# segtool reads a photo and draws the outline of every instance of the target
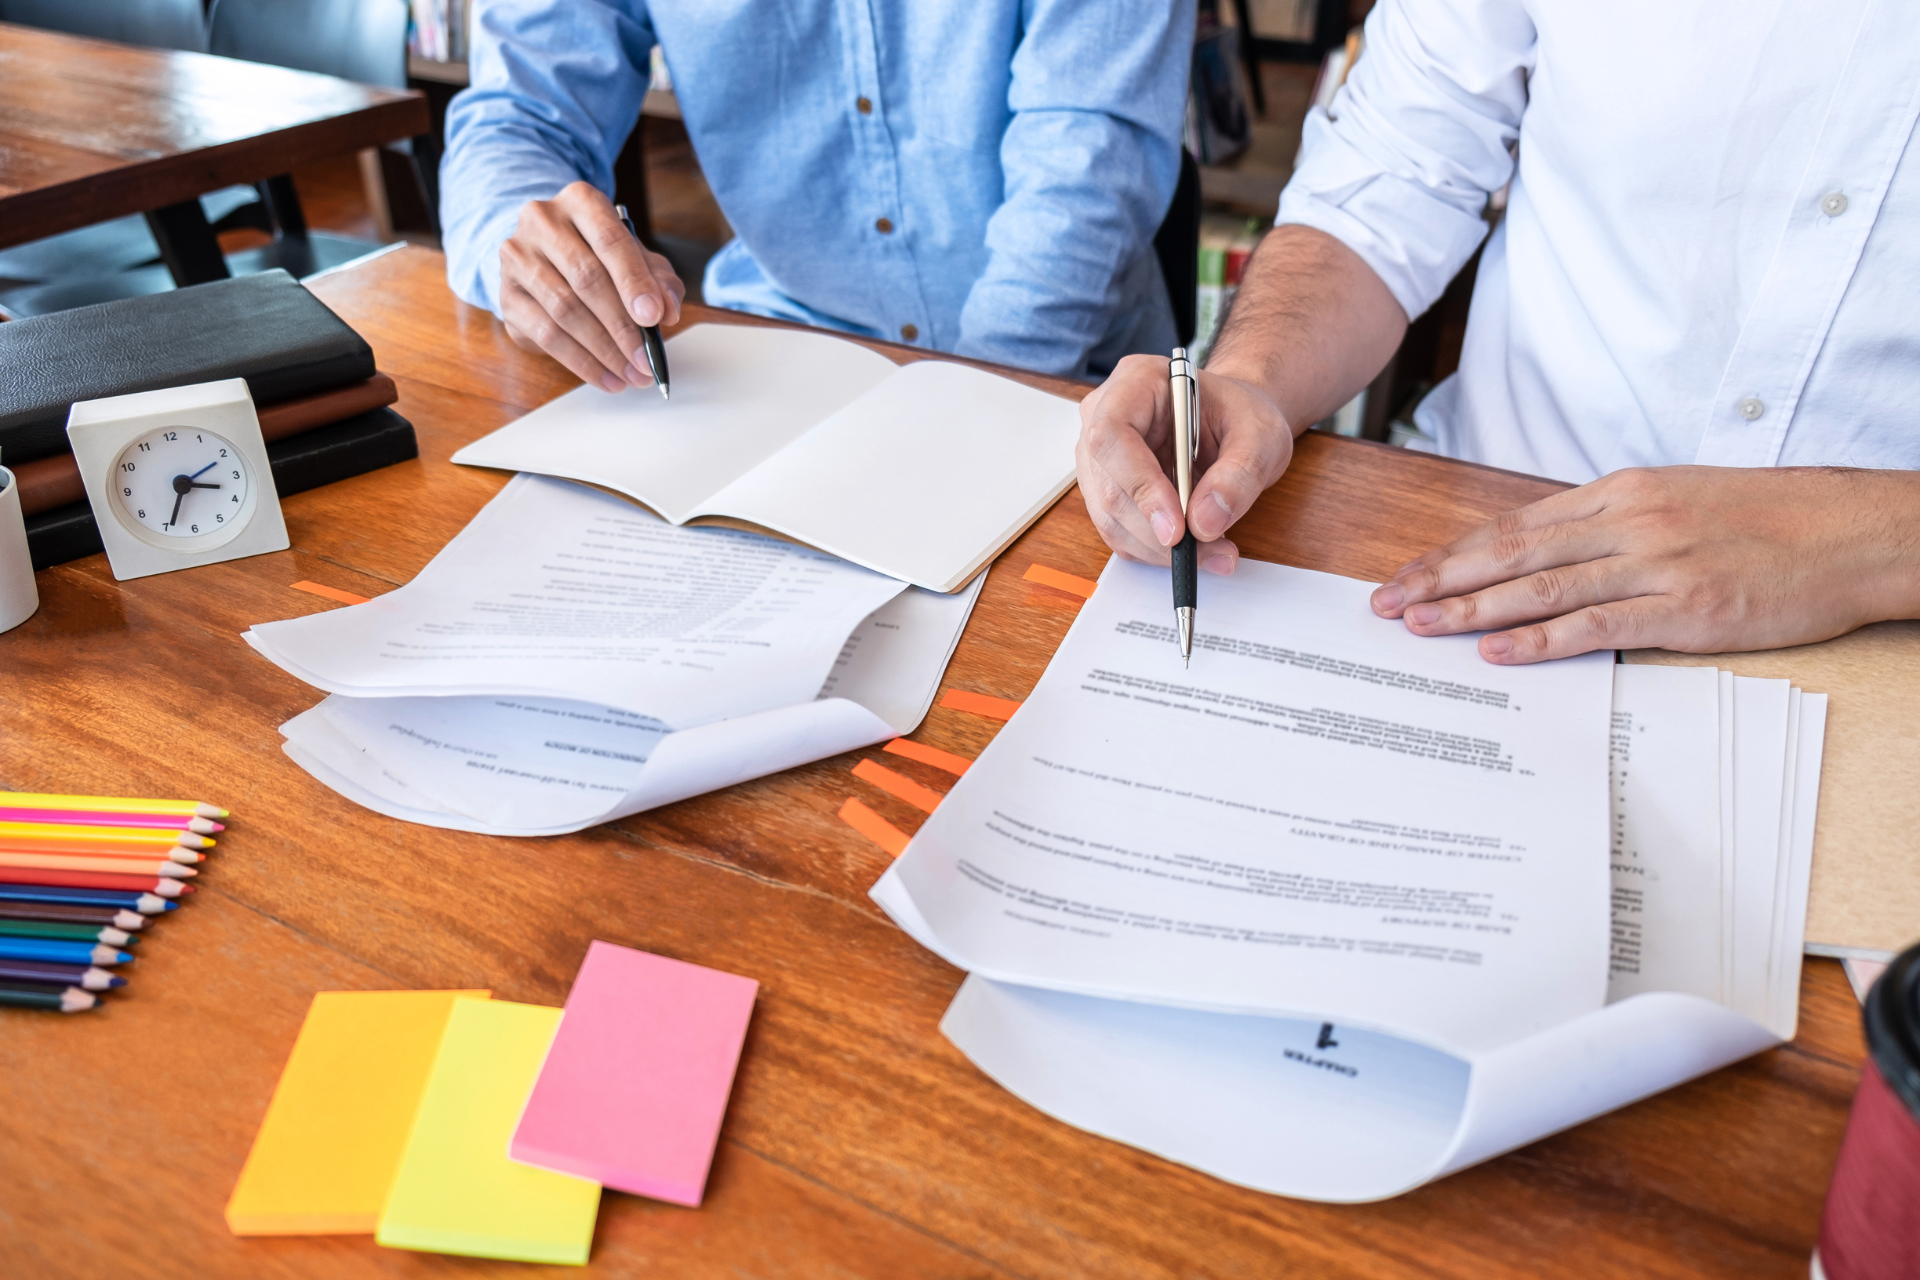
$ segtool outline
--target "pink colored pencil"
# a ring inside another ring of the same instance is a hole
[[[184,830],[204,835],[217,833],[225,829],[224,825],[203,817],[186,814],[159,814],[117,813],[85,810],[0,807],[0,823],[6,821],[106,827],[149,828],[164,830]]]

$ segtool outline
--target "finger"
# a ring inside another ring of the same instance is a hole
[[[1183,531],[1179,498],[1153,442],[1165,436],[1170,413],[1164,362],[1147,356],[1124,360],[1092,404],[1083,408],[1081,436],[1076,450],[1094,487],[1088,497],[1090,512],[1131,523],[1126,507],[1136,508],[1147,529],[1137,530],[1151,546],[1163,549],[1179,541]]]
[[[502,246],[503,288],[509,278],[572,344],[586,350],[603,371],[622,381],[629,381],[628,374],[632,367],[628,351],[617,344],[601,319],[540,247],[523,244],[516,237]],[[557,359],[560,353],[533,325],[522,324]],[[638,331],[631,323],[619,317],[616,309],[615,320],[623,325],[637,347]],[[600,375],[596,373],[584,380],[601,383]]]
[[[1170,563],[1170,549],[1160,541],[1149,519],[1132,500],[1127,491],[1096,463],[1083,457],[1078,468],[1079,480],[1090,518],[1108,546],[1125,557],[1144,563],[1166,565]]]
[[[1374,610],[1382,617],[1399,617],[1415,604],[1469,595],[1503,583],[1512,583],[1539,572],[1613,558],[1621,551],[1618,530],[1591,518],[1537,528],[1510,526],[1483,543],[1455,552],[1432,553],[1406,568],[1372,594]]]
[[[625,385],[621,379],[605,368],[597,358],[569,336],[566,332],[539,304],[535,298],[515,282],[502,279],[501,314],[509,333],[520,345],[544,352],[559,362],[583,381],[594,384],[612,393],[618,393]]]
[[[1479,652],[1487,661],[1507,665],[1521,665],[1602,650],[1664,646],[1680,619],[1680,606],[1673,596],[1645,596],[1588,607],[1541,623],[1484,636],[1479,643]]]
[[[604,333],[618,355],[618,363],[609,367],[636,386],[651,382],[641,350],[640,327],[630,309],[629,290],[637,278],[651,291],[658,288],[645,264],[646,253],[608,208],[601,223],[593,223],[591,213],[573,215],[575,220],[553,228],[537,245],[585,311],[572,309],[555,315],[571,335],[604,358],[604,349],[595,332]],[[657,313],[662,307],[656,300],[652,307]]]
[[[1646,563],[1628,557],[1612,556],[1601,559],[1545,569],[1471,593],[1407,605],[1401,614],[1409,630],[1422,635],[1446,635],[1511,627],[1527,622],[1568,614],[1587,607],[1640,596],[1656,587],[1649,581]]]
[[[581,293],[617,340],[630,333],[633,345],[625,350],[630,357],[639,349],[639,328],[677,321],[680,302],[673,289],[682,287],[666,258],[648,251],[629,231],[601,196],[593,204],[574,212],[574,228],[587,257],[576,264],[584,274],[597,278],[589,283],[594,293]]]
[[[1292,431],[1276,415],[1269,421],[1257,415],[1252,405],[1236,406],[1230,403],[1220,409],[1231,418],[1222,420],[1214,455],[1193,490],[1188,505],[1187,524],[1202,541],[1219,540],[1281,474],[1292,456]]]
[[[1442,559],[1486,545],[1498,538],[1558,524],[1588,519],[1601,513],[1612,501],[1611,486],[1595,482],[1558,493],[1505,513],[1478,526],[1459,539],[1424,553],[1395,572],[1395,578],[1417,568],[1430,566]]]
[[[1230,576],[1237,567],[1240,557],[1238,546],[1226,538],[1202,543],[1198,547],[1197,561],[1202,570],[1222,576]]]

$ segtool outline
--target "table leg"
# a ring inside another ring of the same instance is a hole
[[[176,285],[181,287],[228,278],[230,274],[216,237],[198,200],[194,199],[147,212],[145,216]]]

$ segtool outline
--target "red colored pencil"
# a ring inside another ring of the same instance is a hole
[[[72,888],[85,888],[157,893],[169,897],[195,892],[195,887],[179,880],[154,876],[14,867],[0,868],[0,883],[30,884]]]

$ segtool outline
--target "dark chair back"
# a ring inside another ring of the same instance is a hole
[[[1169,209],[1155,237],[1154,247],[1170,297],[1177,334],[1181,345],[1191,345],[1197,324],[1198,251],[1201,216],[1201,191],[1198,165],[1192,155],[1182,147],[1180,176]]]
[[[0,0],[0,21],[145,46],[200,52],[207,49],[207,35],[201,0]]]
[[[210,51],[214,54],[336,76],[366,84],[399,89],[406,88],[406,38],[409,8],[405,0],[217,0],[210,16]]]

